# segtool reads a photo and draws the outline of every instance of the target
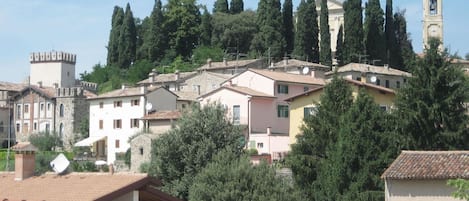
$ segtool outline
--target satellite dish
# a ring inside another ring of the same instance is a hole
[[[57,174],[61,174],[62,173],[66,170],[70,163],[66,157],[61,153],[55,159],[50,162],[50,164],[52,168]]]
[[[373,84],[374,83],[377,81],[377,77],[375,76],[371,76],[370,80]]]
[[[309,73],[309,67],[304,67],[302,70],[302,72],[304,75]]]
[[[145,107],[146,110],[151,110],[152,108],[152,103],[148,102]]]

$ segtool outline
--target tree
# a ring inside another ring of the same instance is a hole
[[[330,32],[329,31],[329,17],[327,4],[327,0],[321,0],[321,4],[320,23],[320,34],[321,38],[320,45],[320,61],[323,65],[332,66],[332,60]]]
[[[57,148],[63,146],[62,140],[60,138],[56,133],[42,132],[40,133],[33,134],[29,136],[29,142],[39,149],[37,150],[44,151],[53,151]]]
[[[282,11],[283,19],[283,24],[284,36],[286,44],[286,48],[285,49],[287,54],[288,54],[292,53],[294,46],[294,38],[293,11],[293,7],[292,0],[285,0],[284,4],[283,5],[283,13]]]
[[[336,58],[338,65],[339,66],[343,66],[345,61],[344,60],[344,53],[343,36],[343,26],[341,25],[339,29],[337,37],[336,54]]]
[[[466,53],[465,58],[465,60],[469,60],[469,53]]]
[[[195,3],[195,0],[169,0],[166,6],[166,12],[164,13],[165,21],[164,25],[166,33],[169,37],[169,45],[171,49],[175,51],[176,55],[179,55],[185,58],[189,57],[193,49],[198,43],[200,32],[199,26],[201,22],[199,10]]]
[[[392,7],[393,5],[392,0],[386,0],[385,24],[385,25],[385,29],[386,51],[386,60],[385,58],[386,63],[390,66],[394,68],[401,69],[403,69],[403,63],[398,61],[402,60],[401,59],[399,53],[402,50],[398,49],[398,44],[396,38],[396,32],[394,22],[393,11]]]
[[[212,23],[212,17],[211,15],[205,7],[204,6],[204,11],[201,17],[200,31],[201,31],[200,37],[199,40],[199,44],[203,46],[209,46],[211,45],[212,31],[213,30]]]
[[[281,7],[280,0],[260,0],[258,6],[256,23],[259,29],[255,35],[251,44],[251,51],[260,53],[265,56],[269,57],[269,61],[272,56],[275,60],[275,58],[281,58],[284,54],[285,40],[283,36],[282,18],[281,11]]]
[[[429,49],[426,49],[424,58],[418,60],[415,66],[412,70],[412,77],[408,78],[407,84],[401,90],[396,99],[396,105],[398,109],[396,113],[400,120],[398,130],[402,136],[408,137],[408,148],[412,149],[427,150],[468,149],[468,143],[467,123],[468,119],[465,103],[468,101],[469,95],[468,91],[469,87],[467,79],[460,67],[451,65],[446,51],[441,52],[437,49],[440,43],[437,38],[429,41]]]
[[[256,16],[255,12],[251,11],[245,11],[238,14],[231,15],[222,13],[215,13],[212,20],[213,24],[212,37],[212,45],[224,49],[228,53],[248,53],[252,41],[257,31]]]
[[[314,181],[318,178],[318,169],[322,160],[326,159],[326,150],[337,141],[339,128],[338,127],[341,116],[345,114],[352,104],[352,90],[345,80],[335,77],[332,82],[325,86],[323,93],[320,98],[320,103],[317,108],[316,114],[303,120],[304,124],[301,128],[302,134],[297,136],[297,143],[291,146],[291,151],[287,157],[287,164],[289,164],[293,173],[295,182],[301,189],[311,189]],[[315,193],[309,190],[308,193]]]
[[[299,57],[300,59],[310,61],[315,63],[319,63],[319,55],[318,38],[319,34],[317,18],[317,14],[314,0],[308,0],[306,1],[302,0],[298,8],[298,18],[295,36],[295,45],[293,53],[295,57]]]
[[[405,11],[399,11],[394,14],[394,29],[396,33],[396,43],[397,48],[396,65],[395,67],[400,70],[409,71],[411,66],[414,66],[415,60],[415,54],[413,50],[412,42],[407,31],[406,21],[405,16]]]
[[[112,17],[112,21],[110,34],[107,49],[108,49],[107,62],[108,65],[112,65],[117,63],[119,55],[118,48],[121,29],[124,17],[124,10],[120,7],[115,5]]]
[[[239,153],[234,153],[230,150],[223,150],[215,155],[213,161],[209,164],[196,176],[192,185],[189,191],[189,200],[244,200],[249,201],[278,200],[299,200],[294,193],[295,189],[283,178],[277,176],[274,168],[265,163],[255,166],[251,164],[250,160],[246,154],[240,156]]]
[[[381,9],[379,0],[369,0],[365,5],[365,16],[364,33],[365,35],[364,42],[366,50],[366,55],[369,55],[369,60],[373,63],[374,60],[378,60],[381,62],[385,61],[386,57],[386,43],[383,29],[383,25],[384,21],[383,16],[384,14],[382,9]]]
[[[152,142],[152,147],[151,166],[149,170],[150,175],[155,176],[161,179],[164,185],[163,190],[183,199],[187,199],[189,187],[193,182],[194,177],[212,160],[213,155],[222,150],[229,147],[236,151],[241,152],[243,145],[239,144],[242,137],[240,128],[231,124],[227,118],[224,108],[219,104],[210,104],[205,107],[194,105],[191,111],[184,114],[178,121],[175,128],[171,130]]]
[[[361,9],[362,1],[360,0],[348,0],[344,2],[344,59],[344,63],[356,62],[360,62],[360,58],[363,52],[363,36],[362,13],[362,7]]]
[[[228,2],[228,0],[216,0],[214,4],[213,13],[219,12],[224,13],[229,13]]]
[[[244,11],[244,5],[243,0],[231,0],[230,5],[230,13],[232,14],[236,14],[240,13]]]
[[[145,38],[145,45],[148,46],[147,55],[150,62],[154,63],[162,59],[164,55],[167,48],[168,40],[166,32],[163,27],[165,20],[163,13],[162,8],[161,0],[157,0],[153,8],[152,12],[150,16],[149,24],[149,28]]]
[[[130,67],[131,63],[135,61],[136,47],[136,29],[133,15],[128,2],[127,4],[119,37],[119,41],[118,48],[119,56],[116,64],[118,67],[126,69]]]

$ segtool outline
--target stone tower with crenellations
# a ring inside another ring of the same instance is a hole
[[[443,26],[442,1],[444,0],[423,0],[423,49],[428,48],[428,43],[430,38],[437,38],[441,41],[440,50],[444,49],[443,48]]]
[[[30,54],[30,84],[36,85],[40,83],[42,86],[51,87],[72,87],[76,86],[75,73],[76,55],[69,53],[52,51],[50,52],[36,52]]]

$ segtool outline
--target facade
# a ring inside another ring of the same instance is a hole
[[[423,0],[423,32],[422,30],[423,36],[423,49],[428,48],[428,42],[430,38],[437,38],[441,41],[440,50],[443,50],[443,27],[442,0]]]
[[[175,94],[163,87],[135,87],[131,88],[123,86],[121,89],[102,94],[96,97],[88,99],[90,105],[89,112],[89,126],[90,136],[82,141],[76,143],[75,146],[92,146],[93,156],[99,159],[105,159],[108,164],[114,163],[117,154],[123,154],[131,147],[128,141],[131,136],[144,131],[144,123],[142,118],[146,114],[155,111],[175,110],[177,97]]]
[[[16,141],[14,125],[13,118],[13,97],[17,95],[23,88],[27,86],[26,84],[20,84],[5,82],[0,82],[0,147],[7,148],[8,142],[9,141],[14,143]]]
[[[320,97],[323,92],[324,87],[320,87],[305,92],[297,95],[291,96],[285,100],[289,102],[290,108],[290,144],[296,143],[296,136],[302,133],[300,128],[303,124],[303,119],[309,115],[313,115],[318,103],[320,103]],[[372,84],[346,79],[347,82],[351,85],[352,89],[352,95],[356,98],[360,89],[365,89],[368,94],[373,97],[374,101],[384,110],[388,110],[394,105],[395,95],[394,90]]]
[[[469,155],[469,151],[403,151],[381,176],[385,183],[385,201],[424,201],[460,201],[451,195],[456,189],[447,185],[448,179],[469,179],[469,175],[467,171],[469,167],[468,159]]]
[[[269,67],[270,70],[280,72],[285,72],[295,74],[306,75],[310,75],[316,78],[320,78],[324,79],[325,77],[325,72],[326,72],[330,71],[330,67],[323,65],[315,63],[294,59],[290,59],[286,57],[283,60],[276,63],[270,66]]]
[[[247,129],[247,136],[248,148],[257,149],[260,154],[271,154],[274,160],[289,150],[289,105],[283,100],[290,94],[296,94],[324,85],[324,81],[310,76],[268,71],[268,70],[249,69],[225,82],[222,87],[201,96],[201,104],[206,104],[210,102],[218,102],[222,104],[226,107],[228,115],[234,124],[246,125]]]
[[[72,87],[76,86],[75,71],[76,55],[68,53],[52,51],[53,52],[30,53],[30,84],[35,84],[50,87]]]
[[[403,86],[407,82],[407,78],[412,76],[410,73],[391,68],[387,66],[375,66],[367,64],[355,63],[350,63],[337,69],[337,76],[345,78],[360,81],[362,81],[384,87],[393,89],[397,89]],[[334,71],[325,73],[327,79],[332,79],[335,73]]]
[[[267,67],[268,65],[266,61],[262,59],[237,60],[235,60],[229,61],[225,59],[221,62],[213,62],[209,59],[206,64],[198,68],[197,71],[201,72],[202,71],[206,71],[210,72],[223,74],[236,75],[245,71],[250,68],[254,68],[261,69]]]

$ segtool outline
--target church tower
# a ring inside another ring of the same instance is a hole
[[[442,4],[442,0],[423,0],[423,46],[424,50],[428,46],[428,42],[430,38],[439,38],[440,42],[441,42],[440,49],[441,50],[442,50],[443,44],[443,25]]]

